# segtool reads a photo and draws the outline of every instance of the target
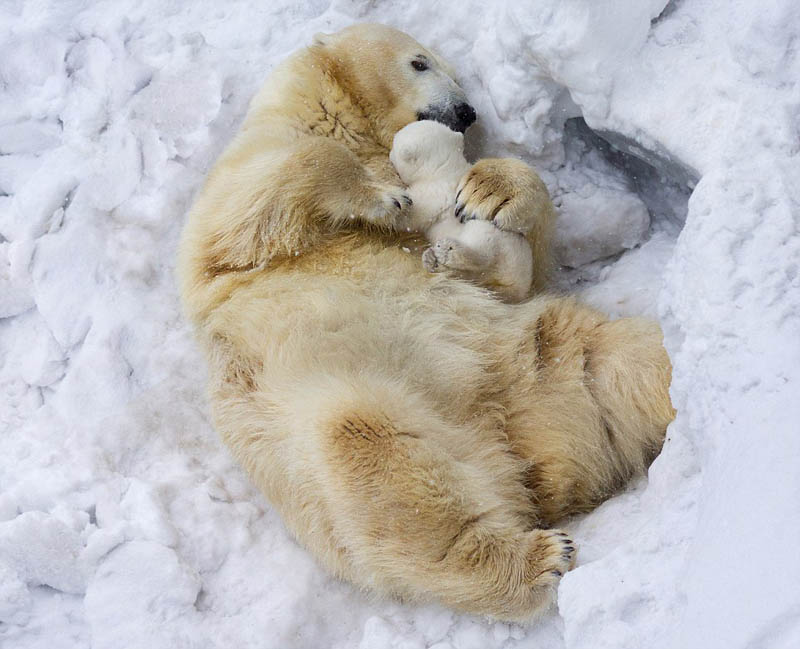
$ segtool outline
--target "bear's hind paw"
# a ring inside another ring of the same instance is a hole
[[[530,531],[530,547],[528,553],[528,570],[527,579],[534,588],[546,588],[555,587],[563,575],[575,565],[576,553],[576,546],[570,537],[560,529],[548,529]]]

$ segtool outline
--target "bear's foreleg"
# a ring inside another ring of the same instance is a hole
[[[186,231],[186,239],[191,242],[191,272],[198,280],[236,271],[247,271],[264,266],[275,259],[297,255],[313,247],[324,238],[325,233],[355,221],[389,229],[404,229],[411,202],[398,178],[397,184],[388,182],[366,168],[354,153],[336,141],[321,137],[307,137],[289,144],[234,143],[221,159],[194,205]]]
[[[552,242],[555,214],[546,186],[536,173],[527,165],[519,160],[486,158],[475,163],[459,182],[456,198],[455,215],[463,222],[476,219],[492,222],[500,230],[521,233],[527,237],[533,253],[533,273],[532,286],[534,290],[542,290],[552,269]]]

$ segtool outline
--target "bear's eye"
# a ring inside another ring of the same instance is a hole
[[[416,60],[412,60],[411,65],[416,71],[421,72],[429,69],[429,66],[426,60],[414,59]]]

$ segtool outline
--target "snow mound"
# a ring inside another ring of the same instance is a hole
[[[261,647],[449,649],[516,647],[789,649],[800,645],[800,556],[793,550],[800,535],[800,435],[800,229],[800,5],[791,0],[761,4],[724,0],[551,0],[443,5],[345,0],[199,2],[12,2],[0,4],[0,452],[0,645],[21,649],[73,647]],[[468,135],[468,154],[520,156],[541,171],[560,209],[561,272],[556,283],[615,316],[641,314],[660,318],[674,367],[672,395],[679,414],[646,480],[586,516],[567,523],[580,547],[578,565],[562,582],[556,609],[527,629],[458,615],[435,606],[415,607],[372,599],[330,578],[290,539],[277,516],[235,465],[211,428],[203,394],[204,366],[180,313],[173,274],[177,239],[193,193],[245,113],[247,102],[271,67],[314,34],[365,20],[386,22],[409,32],[453,62],[481,118]]]

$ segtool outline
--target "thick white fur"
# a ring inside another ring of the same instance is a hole
[[[518,302],[529,296],[533,275],[533,257],[531,247],[525,236],[517,232],[501,230],[491,221],[471,219],[462,222],[455,214],[456,194],[459,183],[472,167],[463,156],[464,136],[437,122],[424,120],[410,124],[399,131],[394,138],[390,159],[400,177],[408,186],[408,194],[414,202],[411,208],[411,229],[423,232],[432,246],[423,255],[423,264],[429,272],[454,271],[459,275],[491,288],[507,302]]]
[[[437,600],[456,609],[524,622],[551,603],[560,577],[574,563],[575,549],[566,534],[547,527],[566,516],[595,506],[650,463],[674,414],[668,396],[670,368],[656,323],[637,319],[614,321],[570,299],[541,296],[520,304],[505,304],[485,289],[445,273],[426,273],[419,258],[404,252],[405,189],[388,158],[394,135],[432,104],[439,112],[464,99],[447,66],[408,35],[380,25],[355,25],[296,53],[276,70],[253,101],[242,128],[212,170],[189,215],[180,246],[181,295],[209,364],[209,392],[215,426],[250,476],[278,510],[290,531],[333,573],[371,591],[415,601]],[[535,266],[546,256],[552,210],[543,182],[521,161],[482,159],[461,179],[459,200],[468,212],[505,230],[527,233],[534,250],[534,284],[542,279]],[[426,55],[430,68],[420,74],[409,63]]]

